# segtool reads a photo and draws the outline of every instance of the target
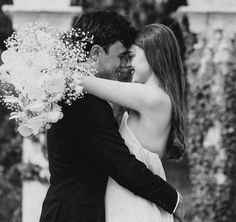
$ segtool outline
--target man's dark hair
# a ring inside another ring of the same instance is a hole
[[[109,47],[117,41],[119,41],[128,49],[134,41],[135,33],[135,29],[132,25],[126,18],[119,14],[113,11],[105,10],[97,10],[95,11],[89,11],[81,15],[74,24],[72,28],[79,29],[85,32],[88,32],[94,36],[93,43],[87,45],[88,52],[94,44],[101,45],[107,54]]]

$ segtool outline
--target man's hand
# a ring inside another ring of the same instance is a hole
[[[183,198],[181,194],[179,193],[178,192],[179,196],[179,202],[176,210],[174,214],[174,222],[184,222],[185,211],[183,202]]]

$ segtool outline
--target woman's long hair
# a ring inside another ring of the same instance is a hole
[[[184,96],[184,76],[183,65],[181,60],[179,47],[176,39],[173,33],[170,29],[165,26],[161,24],[152,24],[143,27],[137,31],[136,35],[135,44],[143,49],[148,62],[153,71],[157,77],[163,90],[168,94],[171,100],[172,106],[172,111],[171,128],[169,136],[166,147],[166,156],[169,158],[179,159],[182,155],[184,151],[185,147],[185,131],[186,113],[186,109]]]

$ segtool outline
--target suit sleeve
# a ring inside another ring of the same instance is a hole
[[[91,101],[93,105],[87,109],[92,109],[93,115],[90,115],[90,119],[84,127],[84,137],[88,144],[100,159],[105,168],[110,176],[122,186],[130,190],[135,194],[155,203],[158,206],[172,214],[176,205],[178,196],[175,189],[159,176],[155,175],[147,168],[145,164],[139,161],[130,153],[121,136],[118,130],[118,126],[113,114],[112,110],[108,103],[102,100],[97,100],[95,96],[95,99]],[[87,110],[88,113],[92,110]]]

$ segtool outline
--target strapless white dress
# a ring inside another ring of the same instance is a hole
[[[173,216],[167,212],[162,209],[158,207],[153,203],[134,194],[125,188],[124,188],[117,183],[111,178],[109,177],[105,198],[106,222],[173,222]],[[135,155],[137,159],[143,162],[152,172],[166,180],[165,174],[162,163],[158,155],[149,151],[144,149],[127,125],[128,113],[126,112],[123,117],[120,127],[120,133],[129,149],[131,153]]]

